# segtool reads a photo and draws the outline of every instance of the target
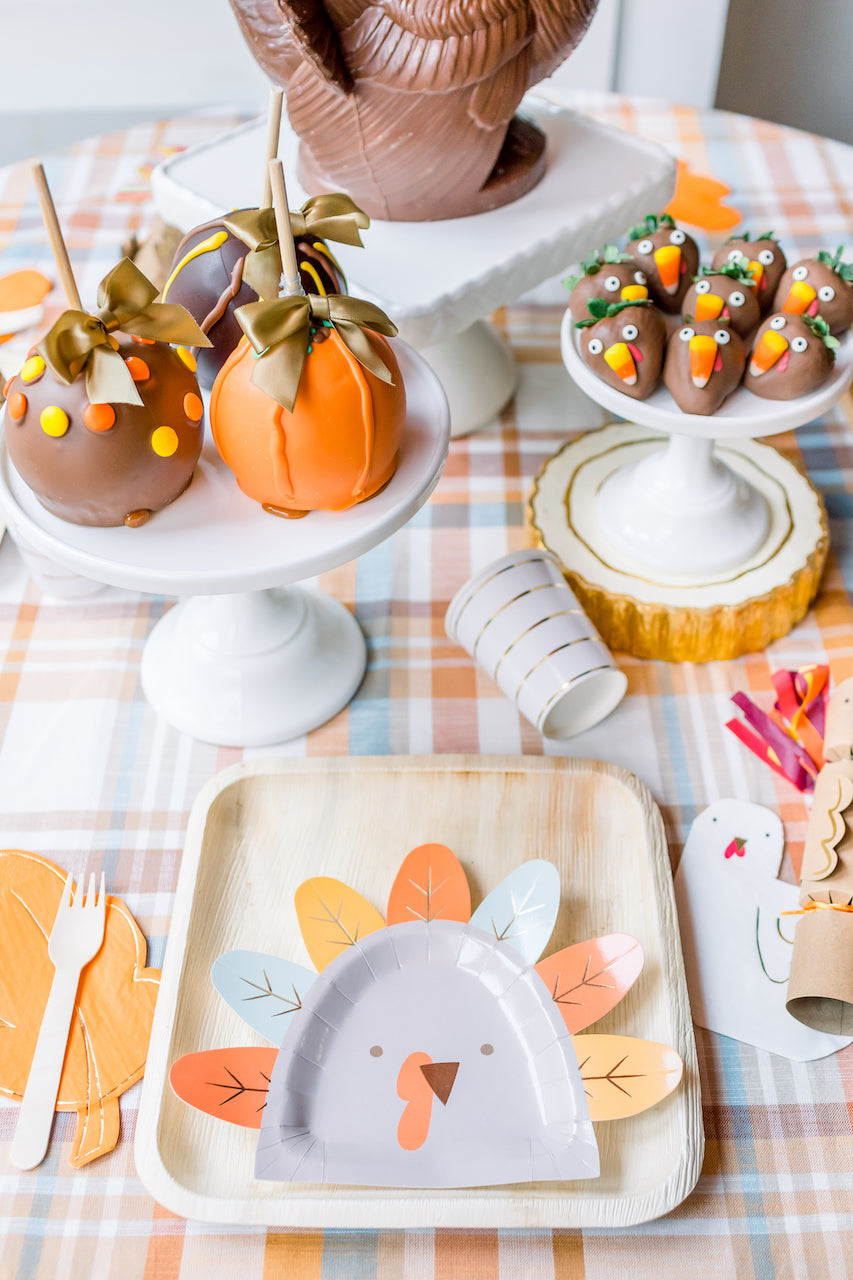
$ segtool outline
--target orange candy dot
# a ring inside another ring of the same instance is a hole
[[[126,359],[126,366],[134,382],[140,382],[144,381],[150,377],[150,370],[148,366],[141,358],[135,356],[131,356]]]
[[[143,345],[155,345],[155,340],[135,335],[133,335],[132,340],[137,343]]]
[[[197,422],[201,420],[203,413],[203,404],[201,398],[193,392],[190,392],[185,395],[183,402],[184,411],[187,417],[190,421]]]
[[[84,422],[89,429],[95,432],[102,432],[108,430],[114,425],[116,418],[115,411],[111,405],[104,403],[91,403],[86,406],[83,414]]]
[[[8,413],[13,420],[17,420],[23,417],[26,411],[28,402],[26,396],[19,392],[15,392],[8,398],[7,405]]]

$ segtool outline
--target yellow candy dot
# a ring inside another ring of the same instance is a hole
[[[197,363],[195,358],[190,350],[184,346],[178,346],[176,350],[179,357],[190,371],[194,373],[196,371]]]
[[[20,374],[22,381],[27,382],[33,381],[44,373],[45,369],[45,361],[39,356],[32,356],[26,361],[21,369]]]
[[[151,438],[151,445],[155,453],[162,457],[170,457],[177,451],[179,440],[177,433],[171,426],[161,426],[154,431]]]
[[[69,427],[69,419],[66,413],[60,408],[56,406],[48,406],[41,412],[40,421],[42,428],[47,435],[54,437],[60,437],[65,434]]]

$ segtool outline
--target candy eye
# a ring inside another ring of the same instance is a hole
[[[739,307],[743,306],[745,302],[745,295],[739,291],[734,291],[729,295],[728,302],[730,306]]]
[[[627,341],[634,341],[638,336],[638,329],[636,325],[633,324],[629,324],[622,328],[622,337]]]
[[[599,355],[603,350],[603,342],[597,338],[592,338],[588,344],[588,350],[591,355]]]
[[[794,269],[792,274],[795,281],[801,281],[806,279],[808,275],[808,269],[804,266],[799,266]]]
[[[634,280],[636,284],[645,286],[647,283],[647,278],[645,274],[641,271],[634,272]]]
[[[768,249],[766,249],[759,252],[758,257],[758,262],[765,266],[772,264],[775,259],[775,255],[773,251]]]
[[[836,295],[833,287],[827,285],[819,289],[818,294],[819,300],[827,302],[833,300]]]
[[[741,255],[741,251],[737,249],[729,251],[728,258],[728,262],[733,262],[737,260]]]
[[[791,343],[791,350],[800,353],[806,350],[808,346],[808,342],[806,338],[801,336],[798,336],[793,339]]]
[[[615,292],[619,290],[621,286],[620,279],[613,274],[605,279],[604,284],[604,289],[610,292]]]
[[[680,329],[678,336],[682,342],[689,342],[695,335],[695,330],[688,326]]]
[[[787,322],[785,317],[781,315],[776,315],[770,321],[770,327],[775,330],[781,330],[785,327]]]
[[[724,329],[718,329],[713,336],[717,344],[723,346],[729,343],[731,339],[730,333]]]
[[[695,288],[696,294],[707,294],[710,290],[710,282],[707,280],[701,280],[696,283]]]
[[[677,229],[671,232],[669,239],[671,243],[675,245],[682,245],[686,239],[686,234],[682,231]]]
[[[649,239],[644,239],[637,244],[637,251],[641,254],[645,255],[653,253],[653,242]]]

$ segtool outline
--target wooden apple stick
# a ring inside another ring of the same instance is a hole
[[[283,100],[283,91],[279,88],[275,88],[270,91],[268,103],[267,132],[264,159],[261,202],[259,208],[270,208],[272,204],[272,190],[269,169],[269,162],[277,157],[278,152]]]
[[[31,167],[43,219],[51,244],[52,249],[69,308],[73,310],[83,310],[82,304],[73,273],[68,253],[61,230],[53,201],[42,164],[34,163]]]
[[[272,199],[283,269],[280,283],[279,296],[284,297],[305,294],[299,275],[294,241],[291,227],[283,169],[281,160],[270,160],[269,170],[272,192]]]

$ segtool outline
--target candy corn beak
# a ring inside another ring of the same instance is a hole
[[[714,369],[717,353],[717,343],[712,336],[704,335],[696,335],[689,342],[690,371],[693,385],[700,389],[705,387],[709,380]]]
[[[607,349],[604,353],[604,360],[620,379],[628,385],[634,385],[637,381],[637,372],[634,360],[626,343],[620,342]]]
[[[800,315],[806,312],[810,305],[817,297],[816,290],[803,281],[796,281],[792,285],[782,309],[783,311]]]
[[[753,354],[748,371],[754,376],[758,376],[766,372],[776,364],[787,350],[788,346],[787,340],[775,330],[770,329],[765,332]]]
[[[721,296],[711,293],[697,295],[695,317],[696,321],[719,318],[724,306],[724,300]]]
[[[673,294],[677,291],[680,280],[681,258],[681,251],[678,246],[670,245],[665,245],[655,250],[654,259],[662,285],[667,293]]]
[[[634,301],[643,300],[648,298],[648,290],[646,286],[634,284],[623,287],[621,291],[621,300],[626,301]]]
[[[762,283],[764,272],[764,268],[762,264],[756,260],[749,260],[747,269],[748,273],[755,282],[756,288],[761,289]]]

